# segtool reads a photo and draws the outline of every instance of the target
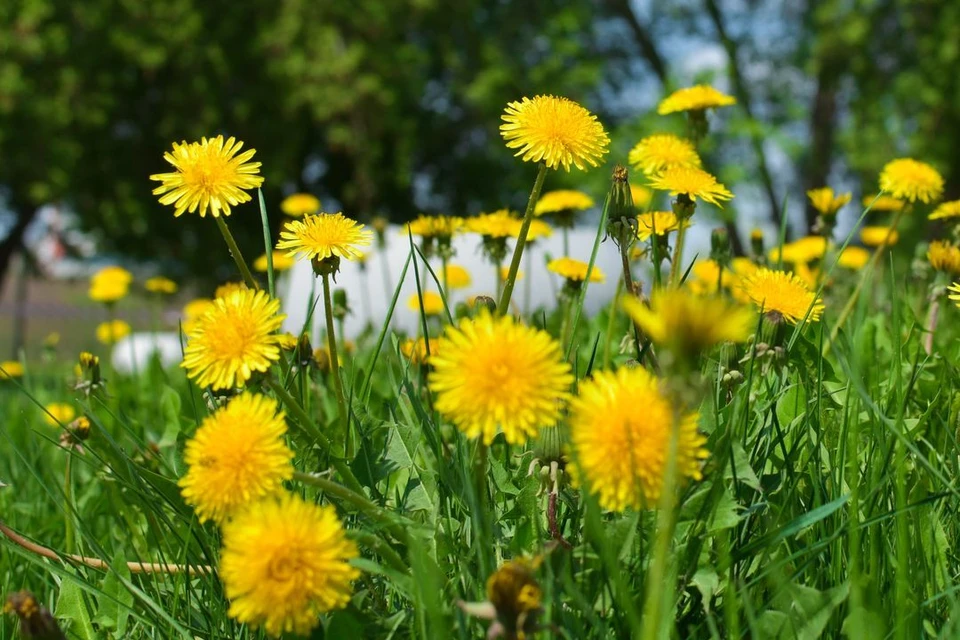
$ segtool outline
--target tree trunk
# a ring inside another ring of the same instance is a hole
[[[823,59],[817,77],[817,89],[812,103],[810,121],[811,147],[804,170],[804,183],[806,190],[819,188],[827,185],[832,162],[836,123],[837,90],[839,82],[838,65],[829,59]],[[816,211],[808,201],[805,210],[807,227],[806,231],[812,229],[817,216]]]
[[[10,200],[10,204],[17,217],[16,221],[9,233],[0,243],[0,299],[2,299],[7,274],[13,255],[21,248],[24,232],[37,215],[37,208],[28,205],[14,196]]]

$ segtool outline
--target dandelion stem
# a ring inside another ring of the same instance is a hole
[[[216,216],[215,219],[232,257],[241,274],[245,284],[252,289],[257,289],[258,286],[251,273],[244,259],[234,238],[222,216]]]
[[[329,279],[329,274],[323,273],[322,280],[326,323],[328,350],[330,358],[331,374],[333,379],[341,427],[346,437],[349,423],[346,400],[344,394],[339,368],[339,358],[334,323],[332,301]]]
[[[888,245],[888,241],[891,235],[895,233],[898,225],[908,207],[904,205],[895,215],[887,235],[875,250],[873,255],[857,285],[849,297],[838,319],[830,333],[830,337],[824,348],[824,355],[836,339],[840,330],[853,311],[855,307],[868,276],[873,272]]]
[[[497,309],[498,315],[504,315],[508,310],[520,265],[530,225],[534,216],[535,205],[538,200],[544,183],[547,170],[546,164],[540,162],[537,176],[529,198],[521,227],[519,232],[510,266]]]
[[[398,521],[397,516],[381,508],[361,494],[326,478],[313,474],[301,472],[294,472],[293,479],[297,481],[320,489],[326,493],[352,505],[376,522],[382,525],[403,544],[409,544],[410,540],[408,531],[404,524]]]
[[[73,519],[74,510],[72,484],[72,451],[68,450],[66,456],[64,474],[64,495],[65,507],[64,512],[65,534],[65,547],[68,552],[72,551],[75,545],[75,539]]]
[[[686,225],[681,222],[677,232],[676,244],[671,261],[671,265],[669,279],[670,286],[677,286],[682,270],[681,266],[686,234]]]
[[[330,441],[316,426],[313,421],[303,408],[284,387],[271,377],[267,377],[267,384],[288,410],[297,420],[308,436],[313,438],[330,456],[331,464],[353,491],[362,493],[363,488],[349,467],[342,459],[336,457],[331,450],[332,446]]]

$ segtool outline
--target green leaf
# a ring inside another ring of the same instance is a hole
[[[126,632],[131,609],[134,601],[133,594],[129,592],[123,584],[124,580],[129,581],[131,576],[123,550],[117,552],[111,565],[112,569],[103,580],[102,588],[103,596],[99,598],[97,612],[94,620],[98,625],[114,631],[116,636],[123,637]]]
[[[94,631],[81,586],[75,578],[64,576],[62,582],[54,616],[59,619],[70,623],[64,627],[69,638],[78,638],[82,640],[96,640],[97,636]]]
[[[163,432],[157,444],[162,448],[175,445],[181,430],[181,422],[180,418],[181,406],[181,399],[177,391],[168,386],[164,386],[161,392],[159,405],[160,413],[160,420],[163,427]]]

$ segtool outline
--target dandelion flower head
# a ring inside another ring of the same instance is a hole
[[[671,167],[691,167],[700,168],[701,160],[693,144],[689,141],[670,134],[658,134],[643,138],[629,151],[628,162],[635,170],[640,171],[646,175],[651,176]]]
[[[569,398],[569,387],[573,381],[570,365],[563,360],[559,343],[547,333],[518,323],[511,316],[495,317],[482,310],[476,317],[461,320],[458,326],[449,326],[439,341],[437,352],[429,361],[433,368],[429,378],[429,387],[436,397],[435,408],[469,437],[482,439],[485,444],[490,444],[498,432],[502,432],[510,444],[522,444],[542,428],[556,423],[560,416],[562,402]]]
[[[644,241],[648,240],[652,235],[663,236],[678,230],[682,226],[689,226],[689,221],[685,220],[681,221],[673,211],[656,211],[654,212],[642,213],[637,216],[638,223],[637,232],[637,236],[639,240]]]
[[[19,378],[24,375],[24,366],[18,361],[9,360],[0,362],[0,380]]]
[[[158,276],[147,279],[144,283],[144,287],[148,292],[169,295],[176,293],[178,289],[176,282],[165,277],[161,276]]]
[[[512,238],[518,235],[522,222],[507,209],[503,209],[490,213],[481,214],[466,220],[466,230],[489,238]]]
[[[244,392],[234,398],[226,405],[204,419],[196,433],[185,445],[184,458],[188,471],[179,482],[185,502],[193,506],[201,523],[207,520],[222,523],[237,510],[253,502],[283,491],[283,482],[293,477],[293,453],[283,440],[287,430],[284,414],[280,412],[276,401],[268,397]]]
[[[935,241],[930,243],[927,254],[928,261],[933,268],[939,271],[952,274],[960,274],[960,247],[946,241]]]
[[[724,185],[718,182],[714,176],[700,169],[693,167],[672,167],[653,177],[649,185],[655,189],[665,191],[675,196],[683,194],[693,200],[703,200],[722,208],[721,201],[733,199],[733,195]]]
[[[891,246],[896,244],[899,239],[899,232],[887,226],[864,226],[860,232],[860,239],[863,244],[870,247],[877,247],[884,244]]]
[[[658,114],[665,115],[676,112],[702,110],[710,108],[717,108],[736,104],[736,99],[723,93],[708,85],[696,85],[691,87],[679,89],[662,100],[658,107]]]
[[[847,269],[858,270],[864,267],[870,259],[870,253],[862,247],[853,246],[849,246],[842,250],[838,258],[838,265]]]
[[[264,372],[279,358],[279,351],[274,333],[280,326],[285,316],[279,313],[280,303],[278,299],[271,299],[265,291],[242,289],[213,301],[212,305],[191,328],[181,367],[185,368],[189,377],[202,387],[211,387],[216,390],[243,387],[255,371]]]
[[[911,202],[920,201],[926,203],[939,199],[943,193],[944,181],[941,175],[929,164],[909,158],[899,158],[886,164],[880,174],[880,189],[888,193],[895,198]]]
[[[466,288],[470,286],[472,281],[471,276],[468,270],[462,266],[455,264],[448,264],[444,273],[444,279],[448,288],[452,290]]]
[[[574,190],[554,190],[542,194],[535,206],[534,212],[536,216],[567,211],[580,211],[592,208],[595,204],[593,199],[588,195],[580,191]]]
[[[807,195],[814,209],[824,216],[833,216],[844,206],[849,203],[852,197],[851,193],[835,194],[831,187],[824,187],[807,191]]]
[[[278,250],[274,250],[271,255],[272,259],[272,264],[274,272],[282,272],[288,270],[293,267],[295,260],[286,253]],[[256,259],[253,264],[254,271],[262,272],[268,272],[267,254],[263,254]]]
[[[44,416],[44,420],[47,425],[57,427],[55,426],[65,425],[71,421],[76,415],[76,411],[72,405],[64,403],[51,403],[45,406]]]
[[[132,274],[127,270],[117,266],[109,266],[99,270],[91,277],[88,295],[92,301],[106,303],[114,303],[127,295],[129,286],[132,281]]]
[[[741,286],[747,297],[766,314],[777,314],[793,325],[805,317],[811,322],[818,321],[824,309],[824,304],[800,277],[794,274],[764,268],[760,268],[752,274],[742,279]]]
[[[613,371],[598,371],[592,378],[581,383],[578,396],[570,402],[570,440],[573,462],[570,468],[575,482],[597,496],[602,508],[620,512],[629,507],[636,509],[655,506],[661,494],[670,442],[674,427],[674,403],[662,392],[660,381],[640,366]],[[681,479],[701,480],[701,461],[709,455],[704,447],[706,440],[697,430],[698,413],[687,413],[681,417],[677,426],[677,473]]]
[[[285,198],[281,203],[280,207],[282,212],[288,216],[298,218],[318,213],[321,208],[321,204],[320,200],[311,194],[305,193],[295,193]]]
[[[428,316],[433,316],[442,314],[445,310],[443,299],[439,293],[431,291],[423,291],[421,296],[416,293],[412,294],[408,299],[407,304],[408,309],[413,311],[419,313],[421,309],[421,298],[423,311]]]
[[[334,256],[350,260],[357,260],[362,254],[358,247],[370,245],[373,234],[362,225],[338,212],[333,214],[321,213],[290,222],[280,236],[280,241],[275,248],[286,251],[288,256],[293,257],[299,253],[311,260],[323,260]]]
[[[541,95],[508,103],[502,118],[500,131],[509,149],[518,149],[516,156],[522,156],[523,161],[542,162],[550,169],[556,169],[562,166],[568,172],[572,165],[581,170],[586,170],[588,166],[596,167],[606,154],[609,143],[609,138],[597,118],[586,109],[569,99],[550,95]]]
[[[98,324],[96,331],[96,336],[99,342],[106,345],[110,345],[114,344],[131,333],[131,327],[126,321],[115,319]]]
[[[960,200],[953,200],[942,203],[929,215],[929,219],[933,220],[940,219],[953,219],[960,218]]]
[[[359,571],[349,563],[359,555],[356,545],[348,539],[333,507],[313,504],[289,493],[252,504],[223,525],[223,546],[219,571],[226,595],[230,600],[229,615],[240,622],[263,628],[273,636],[289,633],[305,636],[318,624],[320,614],[345,607],[351,598],[351,582],[359,577]]]
[[[231,137],[224,141],[223,135],[212,138],[202,138],[200,142],[186,143],[173,143],[173,150],[164,154],[164,159],[174,167],[174,172],[150,175],[150,180],[162,182],[152,193],[160,196],[159,203],[175,207],[174,215],[178,217],[187,212],[198,212],[202,218],[209,212],[213,217],[229,216],[233,206],[250,201],[252,197],[245,191],[260,187],[264,179],[258,175],[261,163],[248,161],[256,154],[253,148],[239,154],[243,143]]]
[[[547,269],[551,272],[556,274],[566,279],[581,282],[587,280],[588,263],[569,257],[562,257],[551,260],[547,265]],[[590,272],[589,282],[604,282],[605,275],[596,264]]]

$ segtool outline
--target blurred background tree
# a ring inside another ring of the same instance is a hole
[[[176,220],[150,196],[149,174],[165,170],[162,154],[174,141],[226,133],[257,149],[266,179],[265,196],[272,209],[287,192],[306,189],[326,204],[363,220],[380,213],[401,221],[422,210],[467,213],[506,205],[522,207],[531,176],[502,146],[496,129],[505,102],[536,93],[559,93],[585,103],[615,132],[612,162],[621,161],[636,139],[666,125],[648,115],[664,91],[705,77],[737,96],[740,105],[727,115],[708,157],[741,197],[724,214],[743,229],[759,221],[776,221],[783,207],[799,214],[805,189],[827,183],[872,192],[878,168],[892,157],[910,153],[937,164],[947,177],[950,197],[960,192],[960,77],[955,71],[960,48],[960,3],[931,0],[810,0],[796,4],[769,0],[674,0],[656,3],[630,0],[460,1],[419,0],[283,1],[272,3],[181,0],[147,3],[136,0],[16,0],[0,3],[0,184],[9,214],[0,232],[0,282],[40,204],[63,203],[106,251],[179,266],[182,274],[214,273],[228,256],[205,248],[220,242],[215,225],[195,219]],[[244,250],[260,253],[259,217],[249,204],[230,223]],[[598,170],[585,177],[599,196],[610,171]],[[795,218],[793,234],[805,232],[803,219]]]

